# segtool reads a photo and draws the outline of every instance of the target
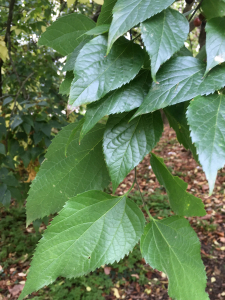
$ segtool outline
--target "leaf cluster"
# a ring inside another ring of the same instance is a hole
[[[52,213],[59,212],[46,230],[35,252],[25,287],[19,299],[53,281],[59,276],[71,278],[85,275],[104,264],[118,261],[131,251],[140,239],[141,254],[151,266],[167,274],[169,281],[168,294],[174,299],[191,300],[210,299],[205,291],[206,283],[206,274],[200,256],[200,244],[196,234],[184,216],[202,216],[206,214],[201,200],[186,192],[187,184],[170,173],[162,159],[151,153],[151,165],[159,182],[165,187],[174,216],[160,220],[154,219],[146,208],[147,218],[136,204],[129,197],[130,191],[120,196],[110,195],[101,191],[112,181],[113,193],[129,172],[133,169],[152,151],[162,135],[163,127],[160,109],[165,111],[171,126],[175,129],[179,142],[192,151],[194,156],[202,166],[208,180],[210,193],[212,193],[218,169],[225,164],[224,100],[223,90],[225,79],[224,52],[224,14],[225,2],[217,0],[220,10],[210,1],[200,2],[191,17],[198,11],[204,15],[206,28],[206,62],[193,56],[184,46],[190,29],[186,16],[172,6],[173,0],[158,1],[148,0],[105,0],[100,13],[97,23],[83,15],[75,13],[61,17],[46,29],[39,40],[39,44],[51,47],[68,58],[64,67],[67,73],[60,89],[62,93],[70,95],[68,102],[71,108],[85,107],[86,115],[77,123],[73,123],[63,128],[54,139],[48,150],[41,168],[32,184],[27,201],[27,224]],[[107,123],[99,122],[108,115]],[[137,183],[136,176],[132,187]]]

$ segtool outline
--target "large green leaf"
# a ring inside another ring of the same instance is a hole
[[[219,18],[214,18],[208,21],[206,27],[206,33],[207,31],[206,40],[206,46],[207,60],[207,64],[206,73],[207,73],[214,67],[219,64],[224,62],[225,60],[225,17],[222,18],[218,17]]]
[[[148,113],[167,106],[183,102],[189,100],[199,95],[206,95],[222,88],[225,84],[225,66],[223,65],[216,67],[208,73],[206,77],[204,77],[205,69],[205,64],[201,61],[192,57],[177,57],[166,62],[160,69],[157,76],[158,83],[153,82],[150,90],[139,109],[134,116],[135,117],[142,114]]]
[[[95,27],[95,22],[90,19],[84,15],[80,14],[73,13],[66,16],[61,17],[56,21],[44,32],[39,40],[39,45],[43,45],[51,47],[63,55],[67,55],[73,51],[80,43],[87,38],[84,34],[87,31]]]
[[[85,120],[81,132],[81,138],[100,120],[107,115],[125,112],[126,111],[130,111],[140,106],[149,89],[151,82],[151,75],[148,69],[140,72],[136,78],[128,84],[127,84],[120,88],[108,94],[100,100],[89,105],[87,111],[85,115]]]
[[[79,145],[79,138],[82,121],[79,125],[75,124],[71,124],[63,128],[54,139],[47,152],[46,157],[35,179],[32,184],[27,201],[27,223],[55,212],[60,210],[68,199],[78,194],[89,190],[106,188],[109,182],[109,179],[102,151],[102,141],[104,129],[103,125],[97,124],[85,137]]]
[[[129,122],[133,112],[110,116],[105,130],[103,142],[103,147],[106,160],[112,182],[114,192],[119,184],[133,168],[139,164],[142,160],[154,147],[160,138],[163,130],[163,125],[160,113],[158,110],[157,112],[139,117]]]
[[[74,75],[72,71],[68,71],[66,74],[66,76],[64,80],[61,84],[59,88],[59,93],[63,95],[69,95],[70,91],[71,84],[74,78]]]
[[[114,90],[131,81],[140,70],[144,59],[144,53],[140,46],[123,38],[119,39],[112,49],[111,53],[106,57],[107,37],[103,36],[98,36],[85,45],[80,52],[76,60],[74,72],[79,79],[72,85],[70,93],[69,104],[75,106],[96,101],[106,95],[109,91]]]
[[[186,18],[182,14],[175,10],[169,8],[153,17],[141,24],[141,30],[142,36],[146,49],[150,56],[151,60],[151,70],[154,81],[156,81],[156,74],[162,64],[166,61],[176,52],[183,46],[189,32],[189,24]]]
[[[118,261],[131,251],[142,235],[144,229],[145,219],[142,213],[135,203],[125,196],[119,197],[114,197],[99,191],[89,191],[71,199],[66,203],[63,209],[47,229],[37,248],[32,261],[27,281],[19,300],[23,299],[26,295],[54,281],[59,276],[70,277],[76,277],[84,275],[98,268],[102,265],[111,263]]]
[[[203,10],[205,16],[209,19],[216,17],[220,17],[225,16],[225,2],[222,0],[204,0],[201,5],[201,7]]]
[[[117,0],[105,0],[103,6],[102,4],[101,12],[98,18],[97,23],[98,26],[104,24],[110,24],[112,20],[112,11],[115,4]]]
[[[190,134],[190,129],[187,120],[186,114],[188,105],[189,105],[190,101],[180,103],[164,108],[164,111],[171,127],[175,130],[177,138],[180,144],[182,144],[185,148],[190,150],[195,158],[196,162],[198,162],[198,157],[196,152],[196,148],[193,143]]]
[[[87,38],[81,42],[74,50],[74,51],[67,56],[66,64],[64,65],[63,70],[64,71],[73,71],[74,69],[76,60],[78,55],[80,51],[83,47],[83,46],[91,39]]]
[[[160,221],[153,219],[146,227],[143,235],[141,239],[141,252],[146,261],[153,269],[157,269],[167,274],[169,281],[168,292],[171,298],[182,300],[209,300],[208,294],[205,292],[206,282],[206,276],[203,263],[202,264],[200,253],[200,244],[197,236],[195,232],[191,227],[187,220],[182,217],[174,216]]]
[[[223,167],[225,163],[225,95],[220,95],[215,94],[205,97],[198,97],[193,100],[190,105],[187,112],[188,122],[190,126],[191,132],[192,141],[195,143],[199,157],[200,162],[206,175],[209,185],[210,193],[212,193],[217,174],[217,170]]]
[[[165,9],[172,4],[175,0],[163,0],[165,1],[157,0],[118,0],[115,5],[113,11],[113,18],[109,32],[109,37],[107,54],[109,52],[114,42],[122,35],[135,26]]]
[[[172,209],[177,215],[184,216],[204,216],[206,213],[204,209],[204,205],[201,199],[198,198],[187,192],[186,191],[188,184],[182,180],[178,177],[171,174],[165,165],[162,158],[158,157],[152,153],[150,162],[153,170],[160,184],[165,187],[168,195],[170,204]]]

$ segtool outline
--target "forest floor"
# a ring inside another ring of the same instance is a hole
[[[213,195],[208,196],[208,187],[206,179],[201,167],[195,162],[190,153],[177,142],[175,132],[166,125],[165,130],[161,139],[153,152],[162,158],[172,174],[178,176],[188,184],[187,191],[202,199],[205,205],[207,215],[203,217],[187,218],[197,233],[201,243],[201,253],[206,269],[208,279],[207,284],[207,290],[211,300],[218,300],[225,299],[225,168],[219,171]],[[70,280],[59,277],[56,282],[32,295],[26,299],[45,300],[57,300],[61,299],[72,300],[108,300],[121,299],[130,300],[137,299],[158,300],[162,299],[167,300],[172,299],[167,295],[168,280],[164,273],[151,269],[141,257],[138,244],[129,257],[125,257],[121,262],[110,265],[104,266],[91,274],[82,278]],[[17,299],[25,283],[27,272],[35,246],[46,226],[42,224],[36,234],[32,225],[25,229],[25,210],[23,206],[19,209],[13,206],[8,210],[0,209],[0,232],[1,236],[0,247],[0,300]],[[151,214],[159,219],[172,215],[165,190],[158,182],[150,166],[150,159],[149,154],[137,168],[137,178],[140,188]],[[131,187],[134,179],[134,171],[132,171],[118,188],[116,194],[121,195]],[[142,209],[142,200],[137,190],[131,191],[131,197]]]

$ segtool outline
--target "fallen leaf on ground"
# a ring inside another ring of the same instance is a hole
[[[9,289],[10,294],[14,297],[20,293],[23,289],[24,285],[20,284],[17,285],[16,285],[11,289]]]

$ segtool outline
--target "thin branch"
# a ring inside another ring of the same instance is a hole
[[[133,41],[140,37],[142,35],[140,34],[139,34],[134,38],[131,40]]]
[[[143,203],[143,206],[145,206],[145,201],[140,189],[140,187],[137,180],[137,171],[135,166],[135,177],[134,181],[136,182],[138,189],[139,192]]]
[[[9,12],[7,22],[6,32],[5,37],[5,43],[7,46],[7,40],[9,35],[10,37],[10,29],[12,21],[13,15],[13,11],[15,3],[15,0],[11,0],[10,3],[9,8],[8,6]],[[0,59],[0,97],[2,97],[2,72],[3,60]],[[9,49],[8,47],[8,52],[12,51],[11,50],[11,43]]]
[[[15,0],[11,0],[10,3],[9,8],[9,12],[8,16],[7,25],[5,38],[5,42],[7,45],[8,37],[10,35],[10,31],[13,15],[13,11],[15,3]],[[11,46],[9,49],[8,47],[8,51],[10,51],[11,50]]]
[[[11,97],[9,96],[14,97],[16,95],[8,94],[6,95],[4,95],[0,97],[0,99],[6,98],[7,97]]]
[[[137,180],[137,175],[136,166],[135,169],[135,177],[134,182],[137,184],[138,190],[140,194],[143,204],[143,206],[146,212],[150,219],[151,221],[153,218],[150,213],[148,209],[147,204],[145,202],[144,198],[140,189],[140,187]]]
[[[25,84],[28,80],[34,73],[33,71],[28,77],[27,75],[27,78],[23,81],[21,86],[17,93],[15,98],[14,100],[14,104],[11,112],[10,117],[11,118],[14,112],[14,110],[16,106],[16,102],[20,93],[23,88]]]
[[[201,0],[199,3],[191,16],[188,21],[190,22],[199,8],[201,7],[203,0]]]
[[[8,53],[10,60],[11,66],[12,64],[13,71],[15,74],[17,78],[17,80],[20,86],[21,86],[20,91],[22,90],[24,98],[26,99],[27,98],[26,96],[26,92],[20,79],[19,74],[18,74],[14,63],[12,57],[10,49],[11,51],[11,38],[9,33],[8,35]]]

